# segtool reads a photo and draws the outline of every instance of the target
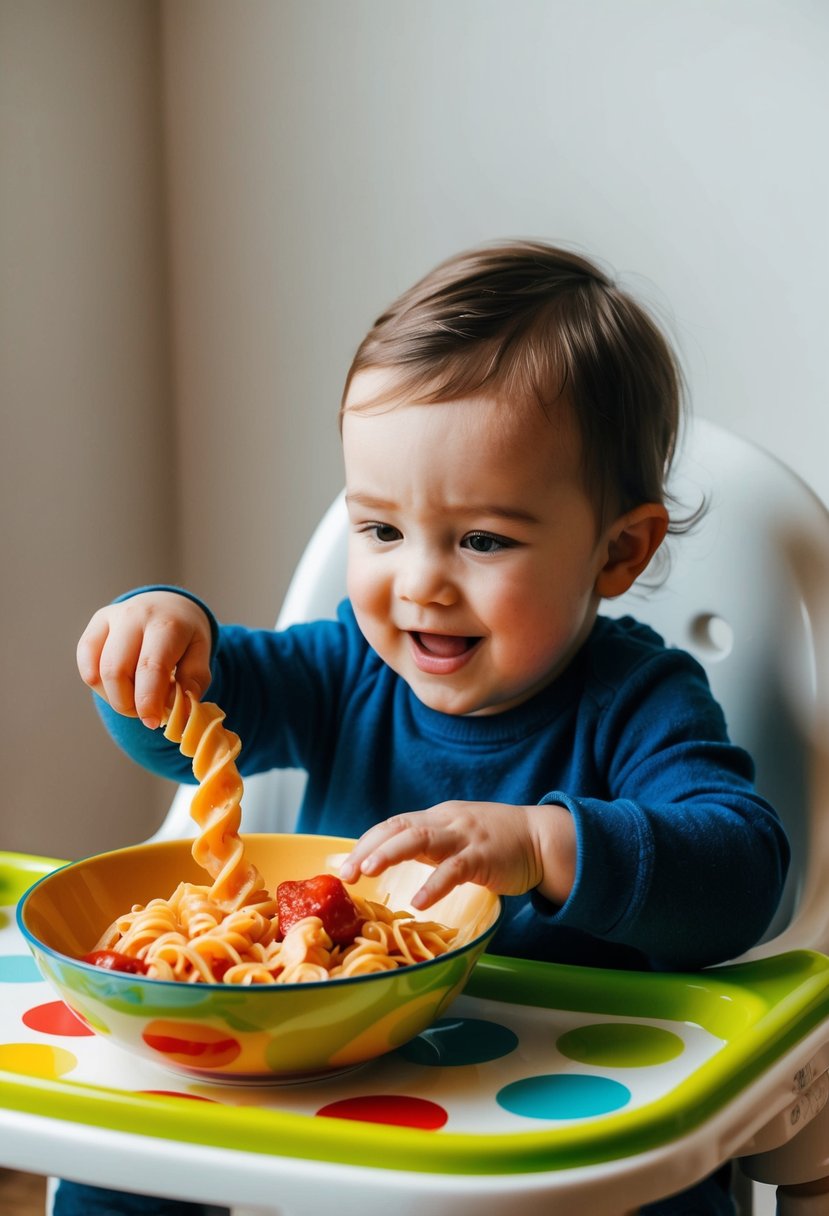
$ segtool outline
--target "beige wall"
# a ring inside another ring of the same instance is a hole
[[[141,579],[174,576],[177,568],[176,474],[170,439],[170,396],[159,113],[158,19],[155,5],[141,0],[14,0],[0,4],[0,489],[2,497],[2,595],[0,735],[0,848],[71,857],[147,835],[169,794],[106,743],[73,662],[76,639],[95,607]]]
[[[683,355],[694,408],[773,448],[829,500],[825,298],[829,169],[822,150],[829,89],[829,9],[806,0],[731,0],[726,4],[655,0],[418,0],[0,0],[0,339],[2,343],[3,661],[1,846],[72,855],[140,837],[153,827],[169,793],[116,755],[99,730],[74,668],[75,638],[97,603],[143,580],[175,578],[205,595],[223,618],[269,624],[308,532],[341,480],[335,412],[352,349],[382,305],[440,258],[477,241],[508,235],[561,239],[596,253],[665,314]]]
[[[325,23],[338,7],[331,3],[192,3],[176,0],[164,6],[165,77],[179,466],[184,576],[189,587],[205,595],[222,618],[271,625],[289,576],[313,525],[341,482],[337,416],[342,380],[352,350],[383,294],[381,278],[370,304],[350,297],[374,274],[349,234],[349,216],[337,219],[337,167],[327,120],[338,100],[326,70],[338,52],[325,36]]]
[[[682,352],[694,407],[779,453],[829,501],[827,362],[823,354],[829,172],[821,147],[828,103],[829,9],[803,0],[729,0],[729,4],[619,0],[451,0],[281,0],[166,0],[163,19],[184,577],[226,617],[268,625],[307,533],[341,477],[334,415],[350,355],[379,309],[439,259],[474,242],[502,236],[540,236],[574,243],[601,256],[663,314]]]

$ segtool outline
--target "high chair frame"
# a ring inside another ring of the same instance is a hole
[[[698,1032],[677,993],[701,992],[699,1025],[723,1042],[704,1064],[652,1105],[659,1115],[639,1143],[616,1116],[595,1120],[595,1135],[629,1145],[629,1152],[591,1153],[591,1132],[549,1131],[533,1168],[503,1167],[484,1154],[470,1157],[460,1172],[433,1165],[425,1137],[421,1165],[398,1167],[393,1151],[375,1158],[369,1131],[358,1159],[315,1160],[220,1143],[175,1141],[136,1126],[130,1095],[107,1096],[114,1123],[107,1129],[88,1113],[100,1095],[70,1093],[71,1086],[40,1086],[54,1106],[37,1096],[35,1080],[10,1084],[0,1099],[0,1163],[109,1186],[229,1204],[237,1216],[268,1212],[286,1216],[315,1216],[335,1202],[339,1214],[420,1213],[427,1207],[438,1216],[512,1211],[617,1216],[695,1183],[722,1163],[739,1157],[748,1176],[784,1187],[829,1176],[829,958],[829,786],[829,512],[802,482],[771,455],[709,421],[695,419],[686,431],[671,491],[688,513],[705,500],[708,509],[693,531],[671,543],[670,566],[661,584],[602,606],[615,616],[629,611],[699,657],[726,712],[732,737],[756,758],[758,787],[779,809],[792,841],[793,863],[780,911],[765,940],[732,966],[711,969],[697,977],[601,976],[579,968],[529,970],[505,960],[483,960],[464,999],[488,1010],[502,997],[499,976],[508,975],[525,1007],[537,1004],[533,987],[561,993],[563,1010],[589,1009],[591,1019],[647,1021],[642,996]],[[332,615],[344,592],[346,520],[341,495],[326,513],[297,568],[276,624]],[[243,825],[246,830],[291,830],[301,794],[302,774],[273,773],[246,780]],[[156,839],[193,834],[187,788],[177,794]],[[781,1213],[824,1211],[780,1191]],[[556,1159],[557,1143],[578,1142],[578,1153]],[[380,1139],[386,1144],[416,1143],[403,1134]],[[711,1021],[702,1007],[709,997],[720,1011]],[[210,1114],[193,1111],[194,1124],[209,1127]],[[720,1012],[737,1011],[726,1029]]]

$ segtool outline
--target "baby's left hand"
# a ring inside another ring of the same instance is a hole
[[[397,815],[371,828],[362,836],[339,870],[344,882],[354,882],[361,874],[376,876],[390,866],[405,860],[416,859],[437,867],[412,899],[412,906],[425,910],[459,884],[471,880],[500,895],[521,894],[542,884],[545,877],[545,860],[550,861],[547,836],[556,812],[569,816],[563,808],[550,806],[514,806],[496,803],[452,801],[425,810]],[[565,879],[568,891],[573,878]]]

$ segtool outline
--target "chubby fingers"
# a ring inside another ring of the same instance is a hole
[[[361,874],[374,877],[394,865],[407,860],[418,860],[435,866],[433,872],[412,898],[412,906],[421,909],[427,908],[465,881],[479,881],[479,861],[468,839],[463,839],[451,814],[442,813],[443,808],[433,808],[429,811],[414,812],[397,815],[369,829],[360,839],[340,867],[340,877],[346,882],[355,882]]]
[[[210,628],[203,611],[184,597],[173,595],[171,599],[158,595],[136,597],[97,611],[78,642],[77,661],[81,678],[119,713],[139,718],[153,730],[164,718],[173,672],[184,689],[200,699],[209,684]]]
[[[134,673],[141,645],[142,632],[136,623],[131,627],[114,628],[113,611],[108,607],[95,612],[77,644],[76,659],[80,675],[84,682],[120,713],[136,717],[134,698]]]
[[[184,692],[192,693],[196,701],[200,700],[210,682],[209,660],[210,640],[193,633],[177,622],[169,626],[155,621],[144,634],[135,669],[134,696],[135,711],[147,728],[154,729],[165,719],[171,694],[171,680],[173,676]]]

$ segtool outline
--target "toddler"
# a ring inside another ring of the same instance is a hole
[[[680,376],[668,343],[646,311],[585,257],[541,243],[516,242],[474,250],[441,264],[382,314],[360,346],[347,376],[340,414],[349,525],[347,596],[335,621],[318,621],[279,632],[219,624],[207,606],[186,590],[144,587],[95,613],[78,646],[78,664],[114,739],[142,764],[177,781],[192,779],[187,761],[159,730],[173,671],[185,688],[220,704],[244,744],[238,767],[245,775],[280,767],[302,767],[309,775],[298,830],[360,838],[342,869],[345,882],[415,857],[435,867],[413,902],[424,910],[458,883],[473,880],[505,897],[506,913],[490,948],[498,954],[603,967],[690,970],[736,957],[760,939],[779,903],[789,850],[776,814],[754,789],[751,759],[733,743],[698,662],[629,617],[614,621],[598,614],[602,600],[622,595],[647,568],[669,531],[681,531],[691,520],[670,517],[666,486],[680,417]],[[646,1208],[648,1213],[731,1213],[726,1181],[711,1178],[687,1194]],[[90,1207],[91,1188],[59,1187],[57,1212],[167,1212],[164,1201],[106,1194],[107,1208]]]

